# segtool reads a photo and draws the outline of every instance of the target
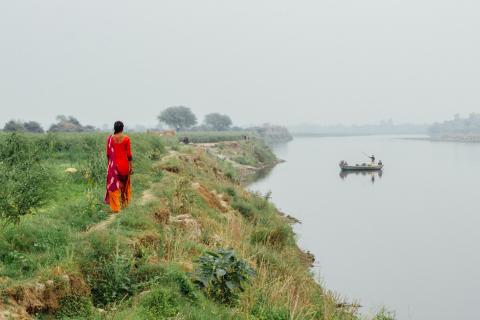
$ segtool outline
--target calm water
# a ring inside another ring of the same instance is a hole
[[[395,310],[399,320],[410,319],[479,319],[480,287],[480,144],[449,143],[399,139],[392,137],[376,136],[372,137],[311,138],[298,138],[289,144],[275,147],[276,154],[287,162],[276,167],[269,175],[251,186],[255,190],[273,192],[273,202],[282,210],[300,219],[304,223],[295,227],[301,246],[315,254],[318,273],[327,287],[361,303],[364,307],[361,312],[367,313],[383,305]],[[362,152],[373,153],[386,164],[382,176],[358,175],[352,174],[341,178],[338,163],[343,158],[351,163],[368,161]]]

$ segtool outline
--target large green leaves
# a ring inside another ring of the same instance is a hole
[[[228,250],[220,249],[215,252],[208,252],[199,258],[194,276],[194,282],[210,297],[221,303],[231,304],[236,302],[238,298],[238,293],[244,291],[244,285],[249,282],[250,277],[255,276],[255,271],[243,260],[237,258],[233,250]]]

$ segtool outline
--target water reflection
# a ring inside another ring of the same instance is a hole
[[[344,170],[340,171],[339,175],[342,180],[345,180],[349,175],[364,176],[370,177],[372,184],[376,182],[377,179],[381,179],[383,175],[383,171],[382,170],[372,171],[342,171]]]

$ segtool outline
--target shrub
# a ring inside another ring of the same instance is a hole
[[[60,300],[60,306],[59,310],[55,314],[56,319],[88,319],[94,317],[94,308],[90,297],[81,296],[77,295],[70,295],[65,297]]]
[[[110,258],[102,258],[98,261],[94,263],[91,269],[87,275],[87,281],[91,288],[94,304],[97,306],[104,306],[116,301],[118,301],[130,296],[134,293],[134,281],[132,281],[131,273],[132,267],[132,260],[123,255],[117,254]]]
[[[174,281],[178,287],[182,295],[192,300],[196,300],[197,298],[196,294],[195,293],[195,289],[190,280],[183,272],[177,271],[169,271],[168,276]]]
[[[50,172],[40,162],[37,151],[31,142],[23,136],[13,133],[7,137],[5,141],[0,146],[0,186],[0,218],[7,222],[18,222],[22,216],[30,214],[35,210],[46,204],[51,197],[53,183]]]
[[[199,259],[196,270],[194,274],[194,281],[208,296],[221,303],[232,304],[238,300],[238,293],[244,291],[244,284],[249,282],[250,277],[255,275],[255,271],[244,261],[237,258],[234,252],[231,250],[220,249],[216,252],[208,252]]]
[[[82,271],[91,289],[93,301],[95,306],[105,306],[113,302],[118,301],[130,296],[135,292],[136,286],[136,278],[134,274],[134,260],[131,256],[126,254],[127,250],[119,245],[118,241],[114,235],[106,233],[101,233],[97,234],[92,234],[90,240],[90,250],[84,253],[82,264]]]
[[[179,312],[179,306],[177,301],[179,300],[179,296],[173,292],[168,290],[164,288],[158,288],[147,294],[145,298],[142,300],[141,304],[144,309],[148,319],[168,319],[176,316]]]

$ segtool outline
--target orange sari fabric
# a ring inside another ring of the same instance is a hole
[[[131,182],[130,175],[125,176],[119,176],[119,180],[120,184],[119,189],[109,193],[109,205],[113,213],[120,213],[121,209],[126,208],[129,204],[131,200]]]

